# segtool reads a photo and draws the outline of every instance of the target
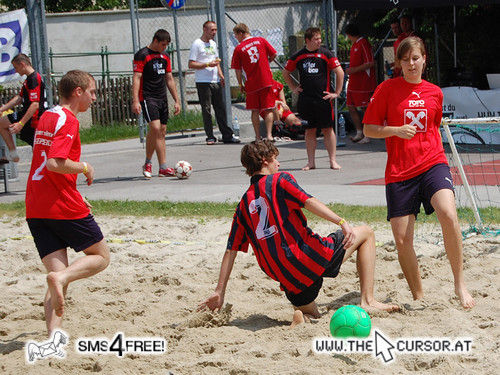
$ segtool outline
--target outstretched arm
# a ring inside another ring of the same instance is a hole
[[[22,99],[20,95],[15,95],[12,99],[5,104],[1,106],[0,107],[0,117],[2,116],[2,112],[6,111],[13,108],[17,105],[19,105],[22,101]]]
[[[399,137],[403,139],[411,139],[416,133],[416,126],[409,125],[397,126],[382,126],[370,124],[365,124],[363,131],[365,136],[372,138],[386,138],[390,137],[395,136]]]
[[[213,294],[207,299],[203,302],[199,304],[198,310],[201,310],[205,308],[209,308],[211,310],[215,310],[219,311],[223,304],[224,300],[225,293],[230,274],[231,274],[235,259],[237,255],[237,251],[227,249],[223,257],[217,286]]]
[[[311,196],[305,203],[304,208],[316,215],[337,225],[340,223],[341,228],[344,234],[344,239],[343,244],[346,249],[350,247],[354,243],[355,235],[350,225],[343,219],[327,207],[327,206],[317,199]]]

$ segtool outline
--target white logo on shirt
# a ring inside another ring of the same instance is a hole
[[[316,63],[309,61],[308,61],[303,64],[303,68],[309,73],[310,73],[314,74],[319,72],[319,68],[316,68]]]
[[[67,138],[68,137],[71,139],[73,139],[74,135],[67,134]]]
[[[452,180],[449,178],[448,177],[444,177],[444,179],[448,181],[450,184],[451,185],[453,186]]]
[[[404,109],[404,124],[417,127],[416,132],[426,132],[427,128],[427,109]]]
[[[425,107],[425,101],[423,100],[409,100],[409,106],[412,107]]]
[[[163,69],[163,64],[161,63],[156,62],[153,64],[153,68],[157,73],[158,74],[165,74],[165,69]]]
[[[414,91],[413,90],[411,94],[414,95],[412,94],[416,95],[420,100],[420,93],[418,93]]]

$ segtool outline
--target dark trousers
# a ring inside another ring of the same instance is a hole
[[[220,131],[222,134],[223,140],[231,140],[233,133],[232,129],[227,124],[225,105],[223,98],[222,91],[223,89],[221,83],[196,83],[200,103],[202,111],[202,115],[204,124],[204,129],[208,139],[214,139],[211,111],[211,105],[213,106],[217,123]]]

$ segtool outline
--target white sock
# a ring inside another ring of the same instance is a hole
[[[16,149],[12,150],[9,150],[9,160],[19,160],[19,156]]]
[[[361,130],[357,130],[356,136],[360,137],[361,136],[362,138],[363,134],[363,131]]]

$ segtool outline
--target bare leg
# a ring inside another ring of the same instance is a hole
[[[251,118],[254,129],[256,140],[260,140],[260,122],[259,111],[257,110],[252,110],[251,113]]]
[[[306,305],[300,306],[293,306],[295,311],[296,310],[300,310],[306,317],[309,316],[313,318],[320,318],[321,316],[317,307],[316,303],[314,301]]]
[[[407,281],[414,299],[414,300],[423,299],[423,291],[417,258],[413,246],[414,229],[415,219],[415,215],[409,215],[405,216],[391,218],[390,221],[398,253],[398,259],[404,275]]]
[[[9,127],[11,124],[7,116],[2,116],[4,117],[0,117],[0,134],[4,140],[10,152],[15,151],[16,147],[12,136],[10,132]],[[16,162],[20,160],[16,153],[16,156],[12,158],[12,161]]]
[[[166,129],[166,125],[162,124],[157,128],[155,130],[155,135],[156,133],[155,142],[155,149],[158,160],[160,166],[164,165],[166,162],[166,145],[165,141]]]
[[[455,292],[464,308],[471,308],[475,305],[475,301],[468,291],[464,281],[463,268],[462,238],[456,210],[454,195],[452,191],[448,189],[443,189],[436,192],[431,199],[431,203],[435,210],[439,221],[441,225],[446,253],[451,266],[454,278]]]
[[[305,131],[305,139],[308,162],[302,169],[302,170],[306,171],[311,169],[315,169],[315,152],[317,143],[316,134],[316,128],[307,128]]]
[[[154,127],[152,126],[154,122],[149,123],[149,128],[146,137],[146,158],[150,160],[152,160],[153,155],[156,147],[156,136],[154,132]]]
[[[363,128],[359,114],[356,107],[354,106],[348,106],[349,113],[352,121],[355,126],[357,133],[358,134],[362,134]]]
[[[269,140],[273,140],[272,132],[273,122],[273,114],[272,110],[265,111],[264,118],[266,130],[266,138]]]
[[[399,306],[390,304],[382,303],[374,299],[374,283],[375,261],[376,255],[375,236],[373,231],[370,227],[365,225],[366,226],[354,227],[355,239],[354,243],[350,248],[346,250],[343,261],[344,262],[357,250],[357,256],[356,263],[360,281],[361,297],[361,307],[364,309],[369,310],[373,309],[387,311],[389,312],[399,310]]]
[[[79,258],[69,266],[58,271],[49,271],[47,277],[47,281],[50,294],[50,298],[52,307],[58,317],[62,317],[64,310],[64,291],[68,284],[76,280],[92,276],[105,269],[109,263],[110,255],[105,240],[103,240],[84,250],[86,256]],[[42,261],[48,270],[53,264],[58,262],[53,259],[55,256],[61,258],[61,254],[56,254],[52,253],[43,258]],[[60,250],[55,253],[59,253]]]
[[[332,127],[321,129],[324,136],[325,147],[326,147],[329,157],[330,168],[336,170],[340,170],[341,166],[336,162],[336,137]]]
[[[66,249],[61,249],[44,257],[42,261],[46,268],[48,273],[61,271],[68,267],[68,262],[67,253]],[[51,298],[51,294],[48,288],[44,300],[44,307],[46,324],[48,332],[48,336],[50,337],[55,329],[62,327],[62,317],[56,315]],[[63,295],[65,295],[67,288],[63,288]]]

